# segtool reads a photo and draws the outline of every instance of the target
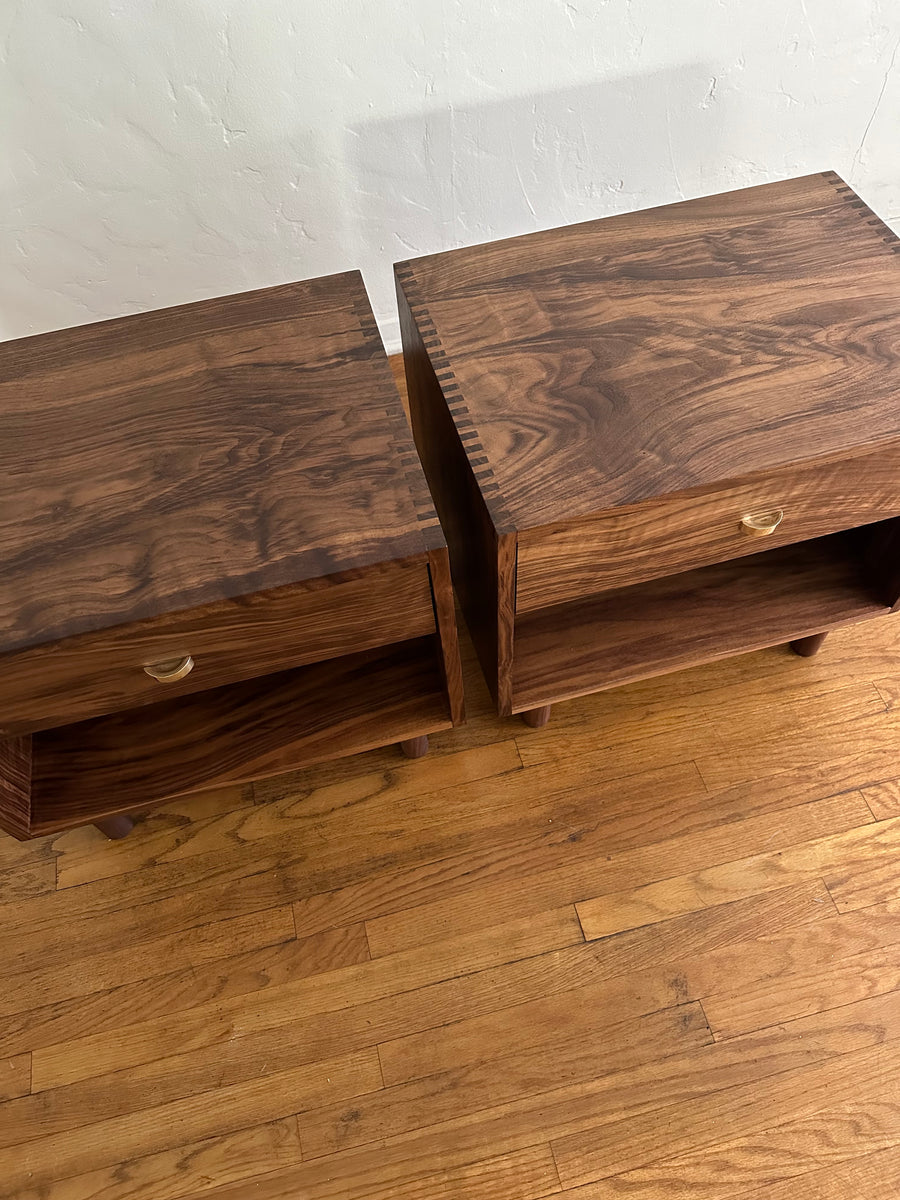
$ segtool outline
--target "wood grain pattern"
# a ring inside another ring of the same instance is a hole
[[[428,343],[414,318],[399,280],[398,301],[404,348],[404,358],[411,423],[444,532],[452,549],[453,583],[461,602],[486,678],[501,712],[511,712],[511,694],[508,665],[511,660],[512,616],[515,604],[515,542],[508,528],[497,527],[498,509],[488,482],[478,470],[479,446],[471,440],[466,418],[457,414],[456,419],[465,427],[458,437],[428,350]]]
[[[825,1167],[805,1173],[799,1182],[793,1177],[759,1188],[755,1187],[741,1193],[742,1200],[793,1200],[799,1194],[806,1200],[844,1200],[850,1196],[865,1196],[872,1200],[892,1200],[900,1188],[900,1148],[893,1147],[874,1153],[855,1156],[839,1163],[830,1163]],[[798,1193],[798,1186],[803,1190]]]
[[[548,1091],[576,1080],[591,1078],[601,1070],[614,1071],[709,1044],[712,1040],[699,1004],[686,1004],[603,1028],[602,1038],[556,1027],[555,1036],[493,1062],[482,1059],[463,1073],[456,1069],[380,1090],[348,1107],[345,1103],[327,1106],[299,1115],[300,1142],[306,1157],[313,1158],[415,1130],[426,1124],[446,1121],[465,1113],[491,1109],[514,1098],[525,1099],[534,1091]]]
[[[451,719],[454,725],[462,723],[465,718],[464,687],[458,639],[454,598],[448,552],[446,546],[429,550],[428,566],[434,612],[434,622],[437,632],[442,676],[450,710]],[[413,636],[411,622],[405,617],[407,637]]]
[[[900,626],[887,619],[838,630],[819,657],[804,663],[783,649],[715,663],[570,702],[545,732],[497,724],[489,698],[475,688],[472,725],[434,737],[436,757],[413,763],[384,748],[256,785],[182,798],[148,818],[147,842],[110,846],[85,829],[26,844],[0,839],[0,1113],[0,1196],[16,1200],[344,1200],[535,1200],[605,1196],[830,1200],[895,1195],[899,1043],[897,815],[888,807],[898,779]],[[57,864],[64,887],[17,899],[10,873]],[[609,917],[633,914],[638,924],[611,934]],[[601,935],[585,942],[574,904]],[[673,913],[671,901],[693,892],[693,907]],[[478,668],[466,645],[467,682]]]
[[[761,1178],[802,1180],[805,1175],[826,1163],[836,1167],[865,1155],[896,1147],[900,1139],[900,1105],[892,1091],[882,1085],[880,1092],[846,1105],[821,1109],[763,1131],[730,1140],[727,1144],[695,1150],[586,1185],[585,1194],[600,1200],[619,1197],[628,1189],[649,1197],[703,1197],[711,1200],[744,1194],[744,1186]],[[561,1193],[576,1199],[581,1189]]]
[[[291,1071],[277,1072],[217,1090],[214,1104],[208,1093],[192,1094],[145,1111],[139,1107],[78,1127],[76,1110],[66,1110],[64,1097],[55,1097],[63,1113],[68,1112],[69,1127],[34,1138],[33,1114],[43,1108],[42,1098],[26,1097],[8,1103],[2,1132],[7,1135],[0,1151],[0,1176],[7,1195],[15,1196],[21,1189],[56,1177],[84,1173],[115,1164],[123,1158],[137,1158],[169,1149],[184,1143],[227,1134],[246,1127],[249,1120],[272,1121],[331,1097],[360,1095],[380,1085],[377,1054],[373,1051],[348,1056]],[[7,1136],[14,1123],[30,1138],[21,1146],[10,1146]],[[58,1124],[50,1117],[48,1127]],[[145,1113],[154,1113],[150,1122]]]
[[[203,977],[203,967],[229,956],[250,955],[255,951],[293,941],[295,933],[290,908],[271,909],[224,921],[216,921],[194,928],[188,940],[182,934],[168,935],[144,942],[138,947],[128,945],[83,957],[79,973],[60,972],[55,966],[39,966],[7,976],[0,1004],[0,1017],[9,1018],[23,1013],[36,1014],[40,1010],[101,991],[111,991],[166,975],[193,969],[199,982]],[[34,1077],[34,1090],[40,1090],[43,1085],[39,1077]]]
[[[878,521],[900,513],[900,444],[810,467],[791,467],[761,475],[738,484],[655,498],[640,505],[623,506],[605,515],[519,532],[516,611],[522,613],[599,592],[750,555]],[[748,537],[739,524],[745,515],[765,512],[780,508],[786,515],[774,532],[763,539]]]
[[[179,1016],[167,1011],[127,1028],[76,1035],[64,1044],[53,1044],[35,1052],[36,1077],[57,1086],[144,1064],[169,1056],[177,1031],[188,1040],[187,1044],[215,1058],[239,1026],[242,1038],[268,1037],[270,1053],[277,1054],[277,1042],[288,1037],[283,1026],[297,1022],[298,1011],[306,1017],[289,1037],[301,1064],[346,1053],[348,1041],[371,1047],[373,1041],[357,1027],[354,1039],[345,1036],[354,1023],[342,1024],[341,1012],[383,1000],[402,990],[414,991],[446,979],[452,966],[463,975],[584,942],[573,907],[563,906],[528,920],[503,922],[471,935],[459,934],[391,959],[289,978],[256,998],[256,1006],[250,1010],[243,992],[223,1001],[198,1004]]]
[[[0,543],[0,648],[7,652],[60,638],[415,554],[426,549],[419,516],[432,528],[434,513],[419,512],[398,459],[415,457],[358,271],[3,343],[0,349],[0,459],[4,521]]]
[[[532,528],[797,463],[843,455],[848,448],[900,437],[893,399],[900,377],[900,362],[889,348],[895,327],[896,239],[832,172],[410,261],[396,270],[413,309],[425,309],[516,529]]]
[[[0,702],[0,737],[49,728],[157,702],[435,632],[432,595],[426,563],[420,560],[379,564],[350,578],[324,579],[228,600],[199,609],[157,617],[123,627],[86,634],[0,658],[5,687]],[[194,669],[181,681],[162,684],[144,674],[143,665],[180,658],[187,653],[194,657]],[[452,635],[444,623],[448,656],[453,659]]]
[[[790,1117],[806,1117],[830,1105],[853,1102],[853,1097],[892,1087],[891,1076],[900,1062],[900,1045],[895,1040],[887,1045],[858,1051],[793,1073],[789,1080],[764,1078],[685,1102],[667,1115],[666,1143],[672,1156],[721,1143],[723,1128],[728,1129],[728,1141],[752,1133],[767,1130]],[[563,1186],[569,1187],[609,1176],[620,1176],[658,1157],[658,1113],[647,1113],[626,1123],[617,1122],[551,1143]]]
[[[0,1102],[4,1102],[29,1093],[31,1089],[31,1053],[26,1053],[0,1059]]]
[[[172,796],[278,773],[305,764],[451,727],[432,638],[423,638],[379,651],[367,652],[202,693],[33,735],[35,757],[32,773],[32,835],[53,832],[108,813],[136,808]]]
[[[94,821],[111,836],[129,823],[116,815],[186,793],[357,752],[394,740],[419,739],[464,719],[462,682],[446,546],[358,271],[6,343],[0,349],[0,665],[6,685],[0,704],[0,827],[23,839]],[[160,684],[144,668],[191,656],[193,668],[182,678]]]
[[[601,687],[779,641],[783,623],[741,639],[740,631],[754,628],[756,594],[740,595],[740,558],[898,516],[900,426],[893,398],[900,383],[894,298],[900,265],[897,239],[833,172],[411,260],[395,266],[414,434],[445,525],[461,598],[499,713],[524,712]],[[605,623],[552,611],[556,606],[725,562],[734,563],[733,612],[683,655],[661,651],[685,616],[661,587],[656,631],[648,592],[645,647],[634,646],[626,669],[585,662]],[[886,530],[857,556],[857,587],[888,608],[897,604],[896,531]],[[787,514],[764,546],[740,530],[743,517],[776,508]],[[546,659],[522,663],[531,652],[523,616],[541,622]],[[826,595],[822,617],[791,637],[821,632],[836,607]],[[798,608],[813,611],[817,600],[798,589]]]
[[[889,610],[866,585],[853,540],[840,535],[670,576],[527,614],[516,620],[512,710],[518,712],[721,657],[786,642],[822,630],[884,614]]]
[[[696,909],[710,902],[723,902],[819,876],[826,865],[842,861],[866,863],[893,844],[900,831],[875,825],[860,795],[849,794],[745,819],[740,824],[745,859],[733,840],[737,829],[703,829],[645,846],[607,847],[591,836],[545,850],[541,868],[529,871],[530,888],[511,905],[509,883],[502,858],[493,871],[479,872],[463,890],[369,921],[370,946],[376,957],[428,942],[449,926],[476,929],[513,916],[542,913],[551,895],[575,903],[585,936],[592,939]],[[849,840],[832,845],[830,837],[845,834]],[[661,881],[652,883],[661,872],[663,862],[669,866]],[[764,861],[758,863],[751,849],[757,849]],[[681,865],[691,864],[694,870],[678,871]],[[705,866],[725,860],[726,866]]]
[[[103,988],[103,973],[92,974],[93,961],[86,960],[86,977],[58,990],[73,994],[53,997],[49,1001],[29,991],[30,976],[25,977],[21,1003],[13,1000],[9,1006],[22,1011],[4,1015],[0,1053],[25,1043],[42,1052],[34,1082],[41,1089],[63,1086],[91,1075],[96,1067],[103,1069],[104,1057],[82,1060],[71,1049],[89,1027],[109,1031],[135,1026],[179,1013],[183,1022],[186,1012],[214,1001],[224,1002],[233,997],[256,995],[266,989],[369,960],[363,925],[353,927],[239,952],[242,942],[238,939],[213,960],[204,962],[201,949],[196,966],[169,971],[164,960],[157,960],[136,980]],[[137,1055],[137,1063],[153,1060],[153,1054]],[[155,939],[150,939],[148,952],[157,949]],[[270,913],[266,910],[258,915],[264,921]],[[116,1064],[115,1054],[110,1059],[113,1070]]]
[[[900,951],[890,931],[885,938],[885,944],[845,956],[825,967],[822,959],[817,957],[812,969],[799,969],[783,980],[776,997],[770,984],[750,987],[739,995],[728,991],[718,992],[704,998],[704,1009],[714,1035],[719,1038],[728,1037],[786,1020],[861,1000],[869,996],[891,993],[900,990]],[[897,914],[892,912],[884,924],[895,923]]]
[[[619,1021],[624,1011],[635,1017],[702,997],[725,968],[735,983],[754,983],[775,963],[796,962],[797,943],[823,946],[807,928],[836,914],[823,884],[818,880],[773,892],[749,897],[611,936],[600,942],[559,951],[551,964],[545,957],[482,973],[480,978],[460,982],[443,1009],[431,1006],[439,999],[431,990],[428,1028],[390,1038],[390,1027],[381,1028],[379,1051],[387,1086],[526,1049],[542,1031],[574,1030],[591,1021],[597,1030]],[[748,945],[763,932],[778,944],[766,957],[748,954]],[[804,932],[795,939],[780,936],[799,927]]]
[[[30,734],[0,741],[0,815],[0,827],[15,837],[24,838],[29,837],[31,821],[31,785],[33,765],[33,743]]]
[[[664,919],[677,913],[691,911],[714,900],[723,902],[762,891],[768,886],[785,886],[805,878],[823,878],[828,885],[843,866],[852,867],[854,872],[863,873],[868,862],[880,860],[886,848],[900,840],[900,830],[894,825],[865,824],[865,818],[859,816],[860,824],[828,834],[805,841],[796,846],[735,860],[724,866],[672,876],[664,881],[588,899],[578,904],[578,912],[586,937],[602,937],[617,931]]]
[[[64,1179],[46,1182],[22,1191],[16,1200],[96,1200],[100,1197],[127,1194],[130,1200],[181,1200],[189,1194],[200,1194],[211,1188],[235,1184],[242,1186],[256,1175],[288,1167],[300,1162],[300,1149],[295,1120],[288,1118],[142,1156],[123,1164],[115,1164]]]

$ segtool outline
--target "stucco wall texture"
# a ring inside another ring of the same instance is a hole
[[[8,337],[361,266],[389,349],[399,348],[390,264],[400,258],[827,168],[841,172],[887,221],[900,226],[900,4],[893,0],[494,0],[6,0],[0,8],[0,257],[0,337]]]

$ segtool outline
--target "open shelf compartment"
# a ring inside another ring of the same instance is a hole
[[[891,521],[768,551],[524,614],[516,619],[514,642],[513,712],[519,712],[700,663],[782,643],[889,612],[896,597],[890,595],[892,563],[886,560],[897,538],[896,522]]]
[[[0,788],[0,825],[19,838],[38,836],[228,783],[245,782],[448,728],[452,726],[441,678],[436,638],[432,635],[136,709],[12,739],[19,752],[20,802],[17,807],[5,799],[11,793]]]

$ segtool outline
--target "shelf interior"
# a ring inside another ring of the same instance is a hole
[[[31,836],[35,836],[227,783],[244,782],[451,727],[439,669],[435,637],[431,635],[177,699],[34,734],[31,791]]]
[[[867,563],[872,541],[869,527],[809,541],[523,614],[515,621],[513,711],[517,712],[715,659],[786,642],[891,611]]]

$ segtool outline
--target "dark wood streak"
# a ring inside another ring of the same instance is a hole
[[[0,658],[3,687],[0,697],[0,736],[34,731],[188,694],[244,679],[430,633],[435,630],[431,584],[420,559],[412,558],[225,601],[180,613],[165,614],[121,627],[85,634]],[[146,674],[143,666],[187,655],[194,657],[194,669],[183,680],[161,684]]]
[[[421,552],[424,530],[436,525],[423,480],[412,497],[408,477],[393,466],[400,451],[410,463],[415,448],[394,394],[390,371],[373,322],[362,326],[357,311],[366,298],[357,272],[230,297],[5,343],[0,351],[0,650],[6,653],[51,640]]]
[[[450,727],[431,637],[210,691],[33,735],[32,835],[46,833],[171,797],[233,782],[254,780],[346,753],[421,736],[422,727],[436,730]]]
[[[416,259],[396,266],[415,437],[448,535],[456,583],[500,712],[543,706],[555,696],[538,682],[520,695],[520,639],[550,610],[580,601],[557,630],[560,663],[599,592],[646,582],[648,604],[654,579],[729,561],[738,579],[740,558],[762,549],[741,533],[742,517],[782,507],[786,518],[766,545],[774,549],[900,514],[900,444],[897,238],[833,172],[820,174]],[[606,685],[600,652],[590,667],[580,658],[575,681],[553,672],[557,697]],[[872,576],[894,604],[898,590],[878,561],[873,576],[856,556],[860,595]],[[705,651],[721,636],[731,653],[761,644],[756,633],[742,641],[714,622]],[[826,607],[832,623],[869,614],[847,594],[843,616],[832,594]],[[788,617],[772,625],[794,636]],[[641,675],[637,657],[628,670]]]
[[[826,629],[885,614],[889,609],[862,581],[859,540],[849,535],[842,534],[654,580],[634,587],[603,592],[590,599],[546,608],[517,619],[513,711],[527,711],[549,703],[771,645],[808,639]]]
[[[425,747],[428,734],[464,720],[463,693],[446,546],[360,275],[353,272],[0,345],[0,739],[0,825],[21,839],[100,819],[108,832],[127,824],[105,818],[224,782],[250,779],[397,740]],[[159,683],[143,667],[192,656],[194,668],[181,679]]]

